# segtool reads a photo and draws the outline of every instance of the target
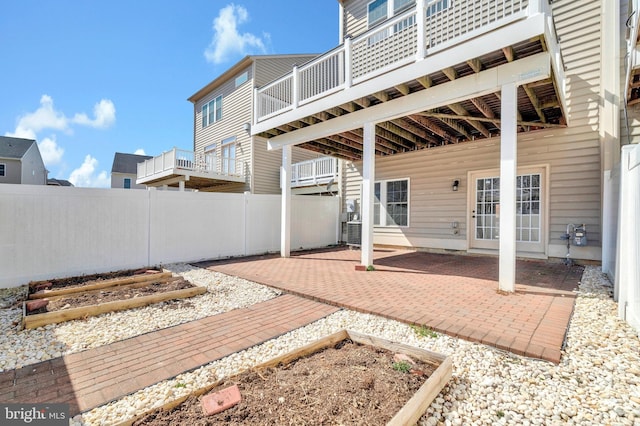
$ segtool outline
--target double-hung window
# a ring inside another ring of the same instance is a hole
[[[236,137],[234,136],[225,139],[222,141],[221,146],[222,173],[227,174],[236,174]]]
[[[4,163],[0,163],[0,176],[5,176],[6,174],[6,165]]]
[[[124,178],[123,187],[126,189],[131,189],[131,178]]]
[[[222,119],[222,94],[202,106],[202,128],[206,127],[209,125]]]
[[[374,185],[374,225],[379,226],[409,226],[409,179],[402,179],[400,180],[392,180],[377,182]]]
[[[368,24],[369,28],[378,24],[382,22],[387,19],[388,13],[388,0],[374,0],[369,3],[367,7],[368,19]]]

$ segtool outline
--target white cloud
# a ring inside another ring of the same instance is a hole
[[[94,106],[94,119],[90,119],[85,113],[76,113],[72,121],[75,123],[96,128],[105,128],[109,127],[115,123],[116,115],[115,106],[111,100],[103,99]]]
[[[212,41],[204,53],[206,60],[215,64],[221,63],[228,59],[231,55],[236,54],[245,55],[254,49],[261,53],[266,53],[265,43],[262,39],[250,33],[238,33],[238,26],[247,22],[249,18],[247,10],[241,6],[237,6],[232,3],[221,9],[218,16],[213,20],[213,27],[214,33]],[[263,36],[268,40],[268,33]]]
[[[55,135],[48,138],[44,138],[38,145],[41,155],[45,165],[49,166],[57,164],[61,162],[64,153],[64,149],[57,144]]]
[[[106,171],[97,172],[98,161],[90,155],[87,155],[84,160],[83,164],[78,168],[72,171],[68,180],[76,187],[110,187],[110,180]]]
[[[137,149],[134,153],[136,155],[146,155],[145,150],[141,148]]]
[[[44,129],[51,129],[63,131],[68,131],[68,120],[63,113],[55,110],[53,103],[53,99],[49,96],[45,94],[40,98],[40,107],[33,112],[20,116],[14,133],[7,133],[7,136],[35,139],[35,135],[40,131]]]

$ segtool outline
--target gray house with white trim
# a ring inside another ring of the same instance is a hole
[[[0,139],[0,183],[19,184],[46,185],[48,173],[43,162],[38,146],[35,140],[2,136]]]

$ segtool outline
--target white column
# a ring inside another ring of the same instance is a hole
[[[292,103],[293,109],[297,109],[298,107],[300,96],[299,79],[299,75],[298,66],[294,64],[292,72]]]
[[[281,180],[281,188],[282,192],[281,201],[281,257],[289,257],[291,244],[290,244],[291,200],[291,159],[292,149],[290,144],[282,148],[282,164],[280,172]]]
[[[417,41],[416,61],[420,61],[424,59],[426,55],[426,17],[425,0],[417,0],[416,5]]]
[[[185,187],[185,182],[184,180],[180,180],[178,183],[179,187],[179,191],[182,192],[184,191]]]
[[[347,37],[344,42],[344,81],[345,89],[351,88],[352,84],[352,42],[350,37]]]
[[[364,124],[363,149],[363,155],[362,159],[363,163],[362,196],[361,204],[362,226],[361,255],[361,264],[365,266],[373,265],[373,215],[374,193],[375,171],[375,123],[369,122]]]
[[[513,82],[502,86],[501,113],[500,188],[499,244],[499,290],[507,292],[515,292],[516,247],[516,189],[517,167],[517,86]]]

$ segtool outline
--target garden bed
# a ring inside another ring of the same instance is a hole
[[[196,286],[178,277],[173,277],[170,272],[163,273],[155,270],[144,270],[137,273],[131,271],[127,273],[120,272],[84,277],[74,277],[66,279],[30,283],[28,299],[23,305],[23,328],[32,328],[117,311],[139,307],[168,300],[186,298],[205,293],[207,288]]]
[[[122,424],[127,425],[167,425],[180,424],[201,425],[222,423],[256,425],[291,424],[331,424],[403,425],[415,423],[451,377],[451,359],[440,354],[349,331],[341,331],[290,353],[279,357],[232,377],[224,379]],[[240,390],[241,402],[219,413],[208,416],[204,414],[201,401],[205,394],[237,385]]]

